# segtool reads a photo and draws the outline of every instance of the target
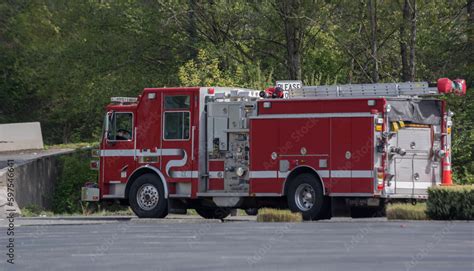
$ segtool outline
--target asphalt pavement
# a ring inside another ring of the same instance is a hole
[[[100,220],[71,220],[69,224],[62,224],[55,220],[43,219],[29,224],[19,219],[16,223],[14,246],[15,264],[6,263],[8,239],[6,224],[0,225],[0,270],[161,270],[360,270],[474,270],[474,224],[468,222],[416,221],[400,221],[339,219],[323,222],[287,223],[260,223],[243,219],[234,219],[223,222],[190,217],[183,219],[163,219],[159,220],[130,218],[117,220],[109,219],[100,224]]]

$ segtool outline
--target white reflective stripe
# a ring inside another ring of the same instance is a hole
[[[198,171],[172,171],[171,173],[171,177],[174,178],[197,178],[198,176]]]
[[[250,119],[272,119],[279,118],[284,119],[305,118],[320,118],[341,117],[370,117],[374,116],[371,113],[367,112],[351,112],[353,113],[347,112],[349,113],[319,113],[297,114],[267,114],[250,117]]]
[[[336,178],[373,178],[374,176],[374,174],[372,170],[333,170],[331,172],[331,177]]]
[[[156,147],[155,151],[143,151],[137,150],[137,156],[145,157],[164,156],[179,156],[183,155],[183,150],[181,149],[157,149]],[[111,150],[100,150],[100,156],[105,157],[126,156],[124,157],[130,156],[134,156],[134,150],[132,149],[115,149]]]
[[[418,189],[426,189],[430,187],[435,186],[430,182],[415,182],[415,187],[413,188]]]
[[[170,160],[166,165],[165,170],[169,177],[170,175],[171,177],[170,169],[173,167],[181,167],[186,165],[187,161],[187,154],[184,150],[180,150],[178,149],[176,153],[182,154],[183,155],[182,159],[174,160]],[[169,154],[170,153],[174,153],[169,155],[177,155],[179,154],[174,154],[176,150],[164,149],[166,150],[163,150],[165,154],[162,155],[167,155],[166,153],[167,150]]]
[[[134,150],[132,149],[126,149],[124,150],[101,150],[100,152],[100,156],[103,157],[121,156],[134,156]]]
[[[156,149],[156,151],[155,153],[151,153],[149,154],[157,155],[159,156],[161,154],[163,156],[170,156],[183,155],[184,150],[182,149]],[[158,153],[159,151],[160,153],[159,155]]]
[[[354,178],[370,178],[374,177],[374,172],[371,170],[352,170],[351,173],[351,177]]]
[[[395,185],[396,188],[405,189],[413,189],[411,188],[418,189],[426,189],[433,186],[434,185],[430,182],[414,182],[416,183],[410,182],[403,182],[397,181]]]
[[[277,171],[250,171],[250,178],[276,178],[277,176]]]
[[[221,171],[210,171],[209,174],[209,178],[220,178],[222,179],[224,175],[225,174]],[[219,175],[220,172],[220,177]]]
[[[317,174],[322,178],[329,178],[330,176],[334,178],[373,178],[374,174],[372,170],[352,170],[354,171],[346,170],[348,171],[341,170],[335,170],[331,171],[327,170],[316,170]],[[271,176],[264,175],[266,176],[264,177],[252,177],[254,176],[260,176],[260,174],[266,174],[265,172],[274,172],[272,171],[252,171],[250,177],[251,175],[251,178],[271,178]],[[278,172],[278,178],[286,178],[289,174],[289,172]],[[264,172],[264,173],[260,173],[260,172]]]
[[[149,150],[143,152],[139,150],[129,149],[105,150],[100,150],[100,156],[105,157],[147,157],[170,156],[181,156],[181,159],[167,161],[169,162],[166,164],[165,171],[168,176],[172,177],[170,171],[171,167],[181,167],[187,164],[187,154],[185,150],[181,149],[161,149],[155,148],[154,152]],[[197,178],[197,172],[194,177],[192,178]],[[187,178],[185,177],[176,177],[174,178]]]
[[[323,178],[329,178],[330,175],[330,171],[328,170],[316,170],[316,171],[322,179]]]
[[[331,173],[330,172],[332,178],[351,178],[351,171],[349,170],[332,170]]]

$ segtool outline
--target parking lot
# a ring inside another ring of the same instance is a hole
[[[96,220],[73,219],[57,220],[18,220],[15,232],[15,265],[6,264],[6,254],[7,234],[0,235],[1,247],[6,251],[1,253],[3,270],[241,270],[245,269],[266,270],[473,270],[474,235],[472,222],[414,222],[398,221],[390,222],[383,219],[369,219],[365,220],[339,219],[323,222],[291,223],[259,223],[247,218],[236,218],[222,222],[215,220],[205,220],[190,216],[182,218],[155,220],[150,219],[140,220],[135,218]],[[6,230],[4,223],[1,231]]]

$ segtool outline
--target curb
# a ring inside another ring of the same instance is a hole
[[[21,217],[15,218],[20,221],[23,220],[66,220],[64,221],[70,220],[74,220],[95,221],[112,221],[116,220],[121,221],[126,221],[130,220],[136,217],[132,216],[55,216],[51,217]]]

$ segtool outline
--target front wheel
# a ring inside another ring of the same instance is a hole
[[[130,206],[134,213],[140,218],[163,218],[167,216],[168,212],[168,202],[164,195],[164,188],[162,183],[156,175],[149,173],[140,176],[131,184],[129,195],[129,200]]]
[[[322,186],[319,180],[313,174],[303,173],[305,174],[298,175],[289,185],[287,193],[288,206],[292,212],[301,212],[304,220],[315,220],[322,219],[325,212],[328,207],[328,205],[324,199]]]

